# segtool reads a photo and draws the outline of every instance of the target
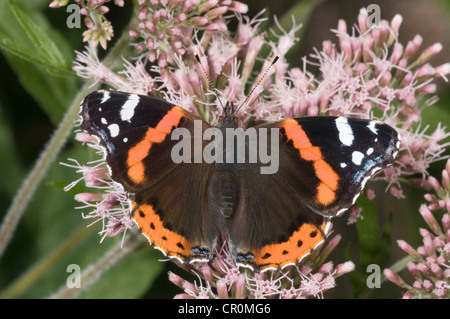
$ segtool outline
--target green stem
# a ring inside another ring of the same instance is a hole
[[[72,130],[74,123],[78,116],[79,106],[82,100],[87,94],[93,90],[92,86],[93,81],[89,80],[83,86],[77,94],[61,122],[55,131],[49,142],[45,147],[31,171],[26,178],[13,200],[0,227],[0,259],[13,235],[30,199],[32,198],[39,184],[63,146]],[[108,55],[103,62],[108,67],[115,63],[129,42],[128,32],[124,32],[115,46]],[[134,26],[137,20],[133,19],[130,24],[130,29]]]
[[[15,281],[8,286],[5,290],[0,293],[0,299],[8,299],[20,297],[31,286],[46,272],[68,252],[82,240],[95,228],[93,227],[87,227],[83,223],[82,227],[52,252],[39,261],[23,274]]]
[[[48,143],[43,150],[31,171],[26,178],[13,200],[11,205],[8,210],[0,228],[0,259],[3,254],[26,208],[28,203],[34,194],[40,182],[47,172],[50,166],[66,141],[72,129],[74,123],[78,116],[79,106],[81,101],[90,91],[88,82],[81,88],[61,122]]]
[[[65,299],[77,297],[81,292],[87,288],[111,268],[121,260],[130,255],[138,249],[147,246],[147,242],[143,240],[143,236],[137,236],[137,234],[132,234],[127,236],[124,242],[120,242],[111,249],[101,258],[94,264],[91,265],[84,271],[80,273],[81,281],[80,288],[74,288],[70,287],[66,284],[60,287],[57,292],[50,296],[51,299]]]

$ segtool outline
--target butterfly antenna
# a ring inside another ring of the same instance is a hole
[[[194,53],[194,55],[197,61],[202,69],[202,70],[208,81],[210,86],[216,94],[216,96],[219,102],[222,107],[222,109],[226,109],[225,108],[219,96],[216,91],[218,91],[218,89],[216,89],[211,80],[211,79],[206,71],[206,70],[203,64],[200,59],[199,55],[196,53]]]
[[[236,110],[234,114],[238,114],[237,113],[242,106],[247,103],[247,102],[252,95],[255,90],[265,78],[268,72],[271,68],[278,60],[280,56],[278,55],[276,55],[273,60],[269,67],[266,70],[261,78],[253,87],[249,93],[246,98],[242,103]]]

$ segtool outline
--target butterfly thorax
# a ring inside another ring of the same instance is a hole
[[[217,126],[219,128],[237,128],[238,126],[237,120],[234,113],[234,106],[233,102],[227,102],[226,106],[224,108],[224,115],[219,118],[219,122]]]

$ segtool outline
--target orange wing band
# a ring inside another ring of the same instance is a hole
[[[162,251],[166,255],[170,257],[177,257],[184,261],[191,253],[191,245],[186,238],[164,227],[164,226],[158,214],[157,215],[151,205],[142,205],[135,209],[136,205],[134,202],[132,206],[134,213],[132,217],[135,221],[144,235],[146,236],[151,244]]]
[[[145,170],[144,165],[142,162],[144,158],[148,156],[153,143],[160,143],[164,141],[167,135],[171,133],[173,127],[177,127],[181,118],[185,115],[182,109],[178,107],[174,107],[168,111],[155,128],[148,128],[143,140],[135,145],[128,151],[127,166],[129,167],[128,172],[128,176],[134,183],[138,184],[145,181]]]
[[[325,162],[319,147],[313,146],[301,126],[293,119],[287,119],[283,125],[288,140],[292,140],[294,146],[299,152],[301,158],[308,161],[312,161],[317,176],[321,182],[317,188],[316,200],[321,204],[325,206],[331,204],[335,199],[338,186],[339,177],[329,164]]]
[[[325,221],[319,228],[312,224],[304,224],[296,231],[291,236],[288,241],[278,244],[268,245],[256,251],[252,252],[255,257],[254,259],[254,263],[259,266],[259,270],[263,270],[267,268],[283,268],[284,266],[296,264],[308,255],[324,241],[323,235],[328,232],[329,221]]]

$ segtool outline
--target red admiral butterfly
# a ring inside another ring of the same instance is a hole
[[[106,162],[113,180],[121,184],[129,196],[132,217],[149,242],[168,256],[184,262],[207,261],[213,258],[214,247],[223,232],[227,236],[231,252],[237,264],[259,271],[278,268],[297,263],[324,241],[330,229],[332,217],[339,215],[352,205],[362,190],[367,179],[376,171],[392,164],[398,149],[399,140],[396,130],[380,122],[349,118],[321,116],[288,119],[256,126],[256,135],[267,134],[267,141],[277,138],[279,157],[278,170],[273,174],[261,174],[262,162],[214,162],[198,161],[174,163],[171,156],[173,148],[179,141],[173,140],[171,135],[176,129],[183,128],[191,134],[193,152],[196,144],[202,152],[210,141],[195,144],[195,132],[204,132],[211,127],[197,116],[177,106],[151,97],[112,91],[96,91],[84,98],[80,112],[83,130],[98,138],[106,153]],[[221,132],[238,127],[231,104],[227,106],[217,128]]]

